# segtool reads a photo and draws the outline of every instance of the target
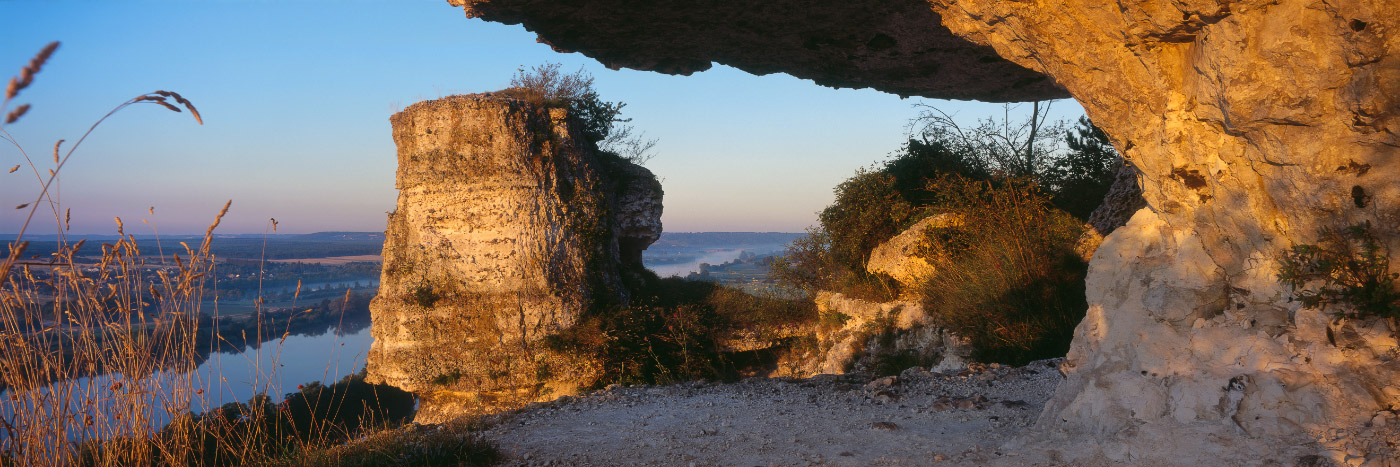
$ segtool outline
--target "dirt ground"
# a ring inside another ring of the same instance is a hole
[[[968,370],[934,374],[915,367],[896,377],[877,378],[867,375],[822,375],[808,379],[754,378],[728,384],[694,382],[671,386],[615,387],[498,416],[485,436],[499,444],[508,465],[737,465],[744,466],[833,465],[837,466],[959,464],[1047,465],[1056,463],[1031,453],[1001,452],[1001,446],[1032,423],[1063,378],[1056,368],[1061,360],[1045,360],[1021,368],[975,366]]]

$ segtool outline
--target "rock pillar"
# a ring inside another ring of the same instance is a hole
[[[544,345],[546,338],[572,327],[586,312],[608,304],[625,304],[629,298],[622,283],[627,270],[622,259],[637,255],[660,235],[661,186],[648,170],[613,157],[602,156],[581,137],[577,123],[563,108],[550,108],[499,94],[455,96],[415,104],[390,118],[398,151],[398,205],[388,218],[380,292],[371,305],[374,338],[367,364],[370,381],[390,384],[420,395],[419,422],[439,422],[464,413],[492,411],[564,395],[594,382],[598,369],[590,357],[557,352]]]

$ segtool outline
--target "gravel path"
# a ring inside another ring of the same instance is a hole
[[[498,417],[485,436],[499,444],[508,465],[745,465],[925,465],[933,463],[1034,465],[1050,463],[1027,453],[999,452],[1000,446],[1033,422],[1063,377],[1056,369],[1060,360],[1045,360],[1019,368],[975,366],[968,370],[939,374],[913,368],[898,377],[876,378],[864,375],[823,375],[807,379],[755,378],[729,384],[696,382],[670,386],[613,387],[593,393],[538,405]]]

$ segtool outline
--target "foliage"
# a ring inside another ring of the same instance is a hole
[[[603,362],[604,374],[599,383],[642,384],[664,384],[696,379],[732,379],[738,375],[738,365],[721,352],[717,343],[735,329],[761,329],[816,321],[815,306],[809,301],[756,296],[735,289],[704,281],[689,281],[678,278],[657,278],[654,274],[644,273],[643,286],[634,292],[632,304],[626,307],[616,307],[592,314],[571,329],[547,339],[546,344],[553,350],[570,353],[595,355]]]
[[[883,171],[858,170],[856,175],[837,186],[835,201],[817,216],[822,227],[828,234],[829,253],[838,264],[846,265],[854,270],[863,270],[872,250],[880,244],[898,234],[916,212],[913,204],[905,199],[896,188],[897,179],[892,175]]]
[[[175,253],[152,261],[118,218],[115,240],[102,245],[96,264],[74,261],[84,242],[69,243],[62,235],[46,261],[19,262],[26,249],[27,219],[0,265],[0,383],[6,394],[0,401],[0,465],[183,465],[268,463],[289,452],[317,448],[405,416],[413,407],[412,396],[392,388],[371,387],[358,380],[348,380],[326,387],[314,382],[276,405],[265,395],[195,417],[190,408],[211,406],[207,397],[228,391],[225,380],[205,381],[194,371],[212,349],[234,345],[201,309],[208,279],[219,275],[212,248],[213,233],[230,206],[226,203],[203,236]],[[190,102],[174,92],[156,91],[124,102],[102,117],[64,155],[55,144],[53,167],[41,169],[1,124],[0,135],[17,149],[35,175],[38,199],[19,208],[30,207],[30,220],[39,207],[52,212],[60,233],[66,232],[65,210],[50,190],[81,143],[104,119],[129,106],[145,103],[199,116]],[[23,90],[56,47],[56,42],[43,50],[10,84],[0,112]],[[291,334],[290,315],[281,330],[260,322],[257,331]],[[347,294],[341,307],[361,306],[364,298]],[[276,370],[261,367],[262,358],[254,358],[259,376]],[[6,116],[6,125],[24,114],[17,109]],[[265,392],[267,382],[252,382]]]
[[[190,443],[177,450],[185,452],[185,461],[174,463],[192,465],[240,465],[257,458],[272,460],[298,450],[317,450],[387,426],[401,426],[413,412],[415,403],[413,394],[389,386],[366,383],[361,375],[348,375],[337,383],[327,386],[314,382],[298,386],[298,392],[287,394],[282,402],[276,404],[265,394],[256,395],[246,403],[229,403],[202,414],[190,414],[177,418],[162,429],[154,438],[165,444],[167,450],[177,442]],[[112,443],[105,441],[84,446],[83,457],[95,457]]]
[[[1024,180],[978,181],[955,175],[946,175],[929,180],[929,188],[941,208],[962,215],[963,223],[929,230],[930,244],[941,246],[930,254],[947,255],[949,261],[937,270],[923,289],[924,308],[956,334],[970,340],[977,360],[1021,364],[1038,359],[1065,355],[1075,326],[1081,321],[1087,308],[1084,292],[1084,282],[1087,266],[1072,249],[1083,230],[1081,222],[1054,207],[1032,181]]]
[[[1031,115],[1042,121],[1011,124],[1009,114],[999,122],[988,118],[972,129],[959,129],[948,115],[938,112],[921,120],[922,130],[895,157],[876,168],[860,170],[836,188],[836,200],[819,215],[820,225],[795,242],[773,266],[773,277],[786,286],[807,291],[830,290],[869,300],[884,301],[894,298],[899,284],[864,270],[872,250],[923,218],[943,213],[956,213],[963,222],[931,231],[925,254],[940,265],[929,283],[910,294],[923,297],[926,309],[946,326],[972,342],[978,359],[1014,363],[1065,354],[1073,329],[1086,309],[1083,281],[1086,267],[1072,249],[1084,227],[1075,217],[1056,208],[1056,203],[1072,200],[1096,208],[1112,179],[1112,149],[1087,120],[1080,121],[1079,136],[1070,136],[1071,149],[1062,155],[1056,148],[1063,125],[1046,125],[1039,106]]]
[[[792,241],[784,253],[771,263],[769,275],[781,287],[811,296],[822,290],[835,290],[835,281],[831,280],[833,269],[838,267],[831,259],[827,232],[819,227],[808,227],[807,234]]]
[[[654,149],[659,140],[646,138],[645,132],[637,131],[633,125],[614,125],[608,133],[606,138],[599,143],[599,150],[620,157],[635,164],[643,165],[655,156]]]
[[[1019,105],[1005,104],[1000,119],[990,117],[979,120],[975,126],[965,128],[958,124],[954,116],[928,104],[919,104],[920,114],[910,124],[911,133],[916,133],[945,142],[953,152],[958,153],[984,167],[1011,177],[1040,177],[1048,171],[1059,144],[1059,135],[1064,132],[1064,124],[1060,122],[1048,122],[1050,102],[1033,102],[1031,113],[1025,121],[1018,120],[1012,115],[1019,110]]]
[[[1055,204],[1077,218],[1087,220],[1090,215],[1103,201],[1114,181],[1122,160],[1105,133],[1085,117],[1081,117],[1072,131],[1066,131],[1064,136],[1067,150],[1054,160],[1044,177],[1046,181],[1044,185],[1053,187]]]
[[[284,458],[271,460],[267,465],[296,467],[317,466],[352,467],[401,466],[464,466],[469,467],[499,465],[502,455],[494,444],[482,436],[479,428],[458,422],[450,422],[439,426],[410,424],[395,429],[378,432],[344,445],[323,449],[295,451]]]
[[[420,284],[413,289],[410,295],[412,303],[424,308],[429,308],[442,299],[442,295],[437,292],[430,284]]]
[[[520,69],[512,78],[510,88],[503,92],[546,106],[565,108],[582,122],[582,133],[589,142],[597,144],[600,150],[641,165],[655,156],[652,151],[658,141],[646,138],[644,132],[638,132],[630,125],[617,125],[631,120],[618,118],[626,103],[603,101],[594,88],[594,77],[582,68],[572,73],[561,73],[559,63],[548,63],[527,69]]]
[[[984,161],[955,150],[955,145],[946,140],[926,135],[918,139],[910,139],[900,153],[877,168],[857,170],[856,174],[836,187],[834,202],[819,214],[820,226],[808,230],[808,235],[793,242],[787,251],[773,263],[773,277],[786,286],[812,294],[819,290],[839,291],[853,297],[881,301],[894,299],[898,285],[888,278],[868,273],[865,268],[872,250],[927,215],[927,208],[936,201],[924,185],[927,177],[942,173],[953,173],[977,179],[992,178]]]
[[[1328,228],[1321,230],[1317,244],[1296,245],[1282,254],[1280,280],[1295,291],[1295,297],[1305,308],[1320,309],[1332,305],[1345,305],[1333,308],[1336,317],[1363,318],[1375,316],[1386,318],[1400,318],[1400,293],[1396,289],[1396,280],[1400,275],[1390,271],[1388,248],[1375,238],[1370,222],[1340,228]]]
[[[1012,178],[1033,179],[1053,197],[1055,205],[1084,221],[1099,206],[1115,179],[1116,172],[1122,161],[1105,133],[1094,125],[1087,117],[1081,117],[1072,129],[1064,122],[1047,122],[1050,103],[1035,102],[1026,121],[1016,120],[1012,115],[1020,106],[1008,104],[1003,107],[1003,114],[999,119],[985,118],[972,127],[964,128],[950,115],[935,107],[921,104],[921,114],[913,120],[910,127],[926,141],[935,141],[948,151],[961,156],[949,160],[963,160],[962,167],[940,167],[936,173],[957,173],[976,179],[986,179],[993,175]]]

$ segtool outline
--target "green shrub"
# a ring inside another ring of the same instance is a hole
[[[1098,128],[1086,117],[1081,117],[1073,131],[1065,133],[1065,142],[1068,150],[1054,160],[1044,177],[1042,185],[1053,187],[1053,196],[1055,205],[1082,220],[1087,220],[1091,214],[1103,201],[1114,181],[1122,160],[1104,132]]]
[[[602,362],[604,373],[598,384],[663,384],[698,379],[734,379],[741,368],[718,349],[717,341],[734,329],[759,329],[783,325],[811,323],[816,320],[815,305],[808,300],[792,300],[751,295],[739,290],[708,282],[644,275],[642,287],[634,292],[631,306],[608,308],[591,314],[567,331],[547,338],[546,345],[552,350],[564,353],[594,355]]]
[[[1296,245],[1284,253],[1279,276],[1280,280],[1294,290],[1294,296],[1305,308],[1318,309],[1331,305],[1345,305],[1333,308],[1334,316],[1361,318],[1376,316],[1393,319],[1400,317],[1400,295],[1397,291],[1395,281],[1400,275],[1390,271],[1388,249],[1374,237],[1370,222],[1339,228],[1322,229],[1317,244]]]
[[[889,301],[899,294],[897,282],[864,270],[873,249],[925,217],[945,213],[958,213],[963,223],[930,231],[928,255],[948,255],[933,278],[918,291],[930,313],[956,333],[971,340],[978,360],[1013,363],[1064,355],[1074,329],[1086,311],[1083,280],[1087,267],[1072,249],[1083,230],[1081,220],[1100,204],[1116,174],[1118,157],[1105,135],[1084,118],[1074,134],[1065,133],[1061,124],[1045,125],[1039,106],[1026,124],[985,119],[974,128],[960,130],[950,116],[939,111],[922,116],[920,137],[910,139],[896,157],[876,168],[860,170],[836,188],[836,201],[819,214],[820,225],[798,240],[773,265],[772,276],[782,285],[812,294],[823,289],[873,301]],[[1063,136],[1067,152],[1051,147]]]
[[[925,308],[954,333],[970,340],[978,361],[1023,364],[1032,360],[1065,355],[1075,327],[1082,319],[1087,308],[1084,292],[1086,265],[1072,249],[1084,229],[1078,220],[1058,209],[1029,180],[981,181],[949,175],[930,180],[928,188],[943,210],[959,213],[965,221],[957,225],[930,230],[930,244],[942,245],[941,251],[950,261],[935,273],[923,290]]]
[[[568,109],[570,114],[581,120],[584,137],[590,142],[598,143],[607,139],[615,123],[626,121],[617,118],[626,103],[604,101],[594,89],[594,77],[582,69],[567,74],[560,71],[561,65],[557,63],[547,63],[528,69],[521,69],[512,77],[509,88],[500,92],[543,106]]]

